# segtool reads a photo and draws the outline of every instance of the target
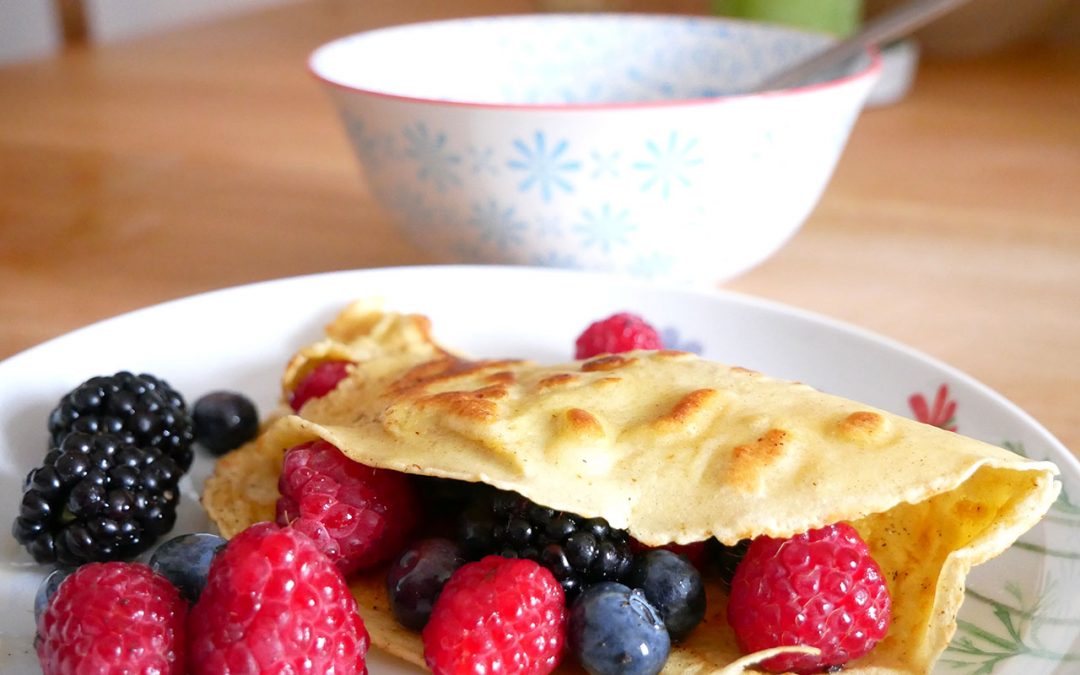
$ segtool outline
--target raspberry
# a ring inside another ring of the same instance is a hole
[[[307,401],[313,398],[321,398],[334,389],[342,379],[347,376],[349,366],[353,365],[352,362],[339,360],[323,361],[300,380],[295,387],[290,397],[289,404],[294,411],[298,412]]]
[[[342,574],[310,539],[298,532],[269,523],[257,523],[235,537],[212,561],[208,582],[189,616],[189,665],[192,675],[267,672],[295,672],[349,674],[366,672],[365,659],[370,639]]]
[[[38,621],[37,652],[44,674],[127,672],[134,673],[169,673],[179,675],[185,674],[185,620],[187,605],[178,592],[166,579],[140,563],[107,562],[83,565],[61,583]]]
[[[618,313],[606,319],[592,324],[576,339],[576,359],[590,358],[599,354],[623,352],[640,349],[661,349],[663,345],[658,332],[641,317],[628,313]]]
[[[464,565],[453,574],[437,599],[430,619],[423,631],[425,661],[436,675],[464,673],[496,673],[517,674],[549,673],[557,666],[562,656],[566,633],[566,611],[563,591],[551,572],[533,561],[489,556],[478,561]]]
[[[327,441],[317,441],[294,447],[286,453],[279,483],[280,496],[276,508],[278,525],[288,525],[312,538],[345,575],[390,560],[403,548],[419,519],[419,504],[412,484],[405,474],[366,466],[352,461]]]
[[[850,525],[838,523],[784,540],[763,536],[753,540],[733,579],[728,608],[728,619],[741,649],[748,653],[779,646],[801,645],[819,648],[821,655],[789,654],[766,659],[758,667],[773,672],[811,673],[838,667],[867,653],[886,635],[891,619],[891,600],[883,577],[867,546]]]

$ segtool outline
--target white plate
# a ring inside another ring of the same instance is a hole
[[[166,379],[192,402],[212,389],[229,388],[248,392],[265,411],[275,402],[281,370],[294,349],[321,336],[321,328],[346,302],[362,296],[382,296],[390,309],[429,314],[439,340],[479,356],[522,356],[549,362],[570,360],[576,335],[590,322],[621,310],[637,311],[665,331],[672,346],[701,349],[706,357],[797,380],[901,414],[915,416],[921,395],[931,422],[956,425],[962,433],[1059,464],[1065,489],[1048,517],[1005,554],[974,570],[955,639],[936,669],[941,673],[1072,673],[1080,671],[1080,464],[1057,440],[1017,407],[966,375],[903,346],[846,325],[780,305],[738,295],[665,289],[610,277],[529,268],[435,267],[356,271],[295,278],[218,291],[141,310],[87,327],[0,362],[0,523],[6,529],[13,520],[24,475],[45,456],[47,414],[64,393],[91,376],[124,369],[154,373]],[[43,570],[8,535],[0,536],[0,598],[6,610],[0,616],[0,671],[34,672],[32,603]],[[211,461],[201,455],[185,485],[177,534],[207,527],[196,496]],[[413,672],[388,659],[374,657],[373,672]],[[945,402],[936,416],[934,403],[941,392]]]

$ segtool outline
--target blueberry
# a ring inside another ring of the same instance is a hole
[[[706,607],[706,596],[700,572],[683,556],[664,549],[655,549],[638,556],[629,582],[633,587],[641,589],[648,600],[660,613],[673,643],[677,643],[684,639],[703,619]]]
[[[424,627],[429,619],[435,602],[443,587],[455,570],[466,562],[464,552],[459,545],[447,539],[432,538],[415,541],[401,554],[389,570],[387,578],[387,588],[392,610],[398,622],[407,628],[418,631]]]
[[[43,579],[37,590],[34,603],[35,623],[37,623],[52,597],[58,588],[62,581],[72,574],[76,568],[72,567],[60,567],[55,569]]]
[[[259,424],[257,409],[251,400],[239,393],[224,391],[216,391],[202,397],[195,403],[192,415],[194,423],[196,441],[216,455],[222,454],[236,448],[255,437],[258,432]]]
[[[592,675],[648,675],[659,673],[665,665],[671,646],[670,638],[659,613],[648,601],[642,591],[614,582],[602,582],[585,589],[573,604],[570,613],[568,635],[570,647],[582,666]]]
[[[178,536],[162,543],[153,554],[149,561],[150,567],[167,578],[189,602],[195,603],[206,584],[210,565],[214,555],[227,543],[222,537],[207,533],[195,533]]]

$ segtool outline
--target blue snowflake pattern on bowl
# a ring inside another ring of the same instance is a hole
[[[645,279],[663,278],[671,273],[675,264],[675,256],[658,252],[653,252],[648,254],[638,256],[628,265],[628,271],[633,275]]]
[[[563,228],[561,224],[561,220],[557,215],[549,214],[542,214],[537,219],[534,226],[534,230],[539,238],[561,238],[563,235]]]
[[[573,191],[573,186],[568,175],[580,170],[582,163],[578,160],[568,159],[564,157],[568,149],[568,142],[564,140],[556,141],[550,148],[544,131],[537,131],[531,144],[522,139],[516,139],[512,145],[520,157],[507,162],[507,167],[524,173],[525,177],[519,184],[518,189],[523,192],[529,191],[533,186],[537,187],[544,202],[550,202],[555,188],[568,193]]]
[[[417,177],[422,181],[431,181],[440,192],[452,186],[461,186],[462,182],[457,170],[462,158],[448,149],[446,133],[430,133],[424,122],[419,122],[402,130],[406,141],[405,155],[417,162]]]
[[[666,144],[659,144],[652,140],[646,142],[648,158],[635,163],[633,167],[648,176],[641,186],[641,191],[648,191],[656,185],[665,199],[669,197],[672,185],[689,186],[691,182],[687,175],[689,171],[703,162],[702,158],[696,155],[694,151],[698,143],[697,139],[691,139],[685,142],[680,142],[677,132],[673,131],[669,136]]]
[[[368,134],[363,120],[355,117],[345,116],[345,124],[354,149],[362,164],[370,171],[377,171],[382,168],[384,162],[394,159],[395,145],[393,136],[386,134]]]
[[[514,206],[503,206],[493,199],[486,202],[474,204],[469,224],[478,230],[482,240],[493,243],[498,250],[505,251],[523,242],[523,236],[528,226],[526,222],[520,219],[516,214]]]
[[[579,236],[582,247],[588,249],[594,246],[606,254],[618,246],[624,246],[628,244],[632,232],[638,227],[629,221],[629,213],[625,209],[616,211],[610,204],[603,204],[598,210],[583,209],[578,223],[572,228]]]
[[[499,169],[494,160],[494,148],[490,146],[480,147],[470,145],[466,150],[467,162],[470,172],[474,175],[498,175]]]
[[[611,151],[605,152],[594,150],[590,152],[590,156],[593,162],[593,170],[591,174],[591,178],[596,179],[604,177],[618,178],[620,174],[620,161],[621,151],[616,149]]]

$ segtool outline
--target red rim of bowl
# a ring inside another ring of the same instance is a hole
[[[870,60],[864,68],[839,78],[802,86],[748,93],[685,99],[668,99],[638,102],[578,103],[501,103],[460,101],[395,94],[342,83],[318,72],[314,62],[319,53],[332,45],[375,31],[427,24],[445,24],[464,20],[525,18],[530,15],[505,15],[490,17],[472,17],[395,25],[360,32],[340,37],[317,47],[307,59],[307,69],[314,78],[334,88],[387,100],[420,104],[469,108],[523,111],[584,111],[622,109],[647,109],[677,106],[706,105],[763,97],[774,98],[801,95],[842,87],[865,78],[875,77],[883,67],[880,51],[871,45],[863,50]],[[649,19],[699,19],[737,23],[758,23],[725,18],[705,16],[700,17],[656,14],[638,14]],[[809,33],[813,32],[784,26],[775,26],[796,33]],[[558,12],[533,16],[558,17]],[[586,14],[563,15],[581,17]]]

